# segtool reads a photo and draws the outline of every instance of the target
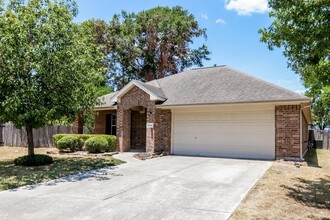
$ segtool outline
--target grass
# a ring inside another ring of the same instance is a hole
[[[307,165],[303,166],[297,166],[291,162],[275,162],[242,202],[232,215],[231,219],[325,219],[330,219],[330,150],[311,150],[305,157]]]
[[[0,191],[10,189],[16,188],[21,186],[39,183],[69,175],[76,174],[80,172],[92,170],[110,166],[120,165],[123,162],[121,161],[109,156],[105,157],[89,158],[91,157],[65,156],[52,156],[54,159],[54,163],[50,165],[35,167],[30,167],[14,166],[13,160],[16,158],[27,154],[27,149],[19,147],[0,147]],[[47,148],[36,148],[35,153],[44,154],[48,151],[53,149]]]

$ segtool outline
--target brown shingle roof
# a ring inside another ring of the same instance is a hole
[[[231,103],[267,102],[278,101],[310,101],[310,98],[268,82],[234,69],[227,66],[217,66],[219,67],[201,68],[195,69],[160,79],[151,81],[146,83],[135,81],[133,82],[137,83],[158,96],[166,99],[163,103],[159,104],[163,106],[180,105],[220,104]],[[112,99],[117,93],[111,93],[104,96],[105,104],[97,107],[102,107],[113,106],[113,101]]]
[[[281,101],[292,101],[296,100],[303,101],[310,101],[310,98],[268,82],[257,78],[226,66],[220,66],[216,67],[195,69],[185,72],[145,83],[154,86],[159,86],[162,90],[167,100],[161,105],[180,105],[233,103],[258,102]]]

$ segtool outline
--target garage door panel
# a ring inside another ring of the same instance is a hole
[[[183,120],[182,122],[180,122],[176,123],[176,132],[179,133],[191,133],[208,132],[217,132],[219,128],[219,124],[215,122],[208,123],[203,121],[202,122],[190,121],[185,123]],[[209,129],[205,130],[205,126],[209,127],[207,128]]]
[[[218,122],[210,122],[208,123],[204,121],[199,122],[197,121],[191,121],[187,122],[175,122],[175,133],[193,133],[197,134],[204,133],[211,133],[232,135],[235,134],[238,136],[244,131],[244,134],[258,134],[273,134],[274,128],[268,125],[270,123],[240,123]]]
[[[265,111],[258,113],[260,114],[255,114],[257,113],[252,111],[246,112],[247,111],[239,112],[234,112],[230,111],[232,112],[221,112],[221,114],[217,113],[200,113],[196,114],[192,113],[176,113],[176,121],[216,121],[214,120],[223,121],[228,121],[232,122],[239,121],[237,122],[248,121],[254,121],[257,116],[259,119],[270,120],[274,116],[274,112],[272,111]]]
[[[198,155],[251,158],[272,159],[275,157],[275,120],[274,109],[268,110],[253,110],[245,111],[237,110],[225,111],[209,112],[173,113],[173,150],[174,154]]]
[[[176,134],[186,133],[193,134],[197,135],[202,133],[217,134],[219,135],[224,134],[237,135],[238,137],[242,134],[261,134],[259,135],[268,134],[273,134],[274,132],[274,128],[268,124],[266,123],[253,124],[249,123],[213,123],[215,122],[209,123],[203,122],[199,123],[193,122],[194,123],[189,122],[185,124],[184,122],[180,122],[182,123],[177,123],[175,126],[175,130]]]
[[[238,148],[234,146],[224,146],[226,145],[220,146],[206,145],[202,147],[201,146],[197,146],[185,145],[183,148],[177,151],[176,154],[188,155],[207,156],[213,156],[232,157],[243,158],[264,159],[271,159],[273,158],[269,158],[269,152],[265,149],[261,149],[257,148],[254,146],[247,146],[243,148]],[[198,150],[191,152],[191,147],[198,147]]]
[[[269,139],[273,138],[273,135],[241,135],[235,139],[233,137],[222,134],[222,135],[215,134],[203,135],[200,134],[199,136],[194,135],[190,134],[176,134],[176,137],[173,142],[174,146],[181,145],[188,143],[190,144],[188,145],[205,145],[207,144],[215,146],[219,145],[219,146],[223,145],[234,146],[243,147],[247,145],[252,145],[261,147],[269,144]],[[252,141],[254,140],[258,139],[257,140],[259,141]]]

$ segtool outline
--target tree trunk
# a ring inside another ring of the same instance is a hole
[[[81,113],[78,113],[78,134],[83,134],[84,128],[84,123],[83,112],[79,112]]]
[[[29,126],[26,126],[27,137],[28,145],[28,155],[30,156],[34,155],[34,150],[33,135],[33,128]]]

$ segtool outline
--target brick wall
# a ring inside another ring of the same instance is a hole
[[[83,133],[83,119],[80,115],[80,117],[77,116],[75,120],[72,124],[73,128],[72,126],[72,130],[73,134],[77,134],[81,133],[79,134]]]
[[[150,95],[146,93],[142,90],[135,86],[126,93],[126,94],[122,96],[118,102],[117,107],[117,150],[122,152],[123,151],[129,151],[131,143],[130,131],[131,127],[131,109],[137,107],[142,107],[146,108],[146,123],[154,123],[154,128],[146,128],[146,152],[155,152],[163,150],[170,151],[171,131],[171,115],[170,110],[164,110],[156,109],[155,102],[150,100]]]
[[[157,130],[155,140],[156,138],[155,147],[155,152],[161,152],[165,151],[166,152],[171,153],[171,110],[167,110],[157,109],[156,112],[156,122],[155,122]]]
[[[116,110],[103,110],[99,111],[95,111],[94,118],[95,116],[94,129],[93,133],[98,134],[105,134],[106,132],[106,115],[109,114],[115,114],[116,112]],[[78,127],[81,122],[82,124],[82,121],[78,121],[78,116],[73,123],[73,127],[72,129],[74,134],[78,134]]]
[[[131,109],[135,107],[140,106],[146,108],[147,120],[146,118],[147,123],[155,123],[155,111],[156,107],[154,102],[150,100],[150,95],[146,93],[137,87],[135,86],[126,93],[126,94],[122,96],[118,102],[117,107],[117,149],[122,152],[123,151],[130,151],[130,138],[131,116]],[[146,152],[154,152],[154,129],[147,129],[146,134]]]
[[[131,143],[130,145],[131,149],[135,149],[144,150],[146,149],[146,111],[142,109],[140,110],[142,111],[137,111],[131,110]]]
[[[79,121],[77,116],[76,118],[72,124],[72,133],[74,134],[78,134]]]
[[[282,105],[275,107],[275,148],[276,156],[277,158],[282,157],[300,157],[300,105]]]
[[[105,134],[106,132],[106,115],[109,114],[116,114],[116,110],[104,110],[100,111],[96,111],[95,114],[94,131],[93,133],[98,134]]]

